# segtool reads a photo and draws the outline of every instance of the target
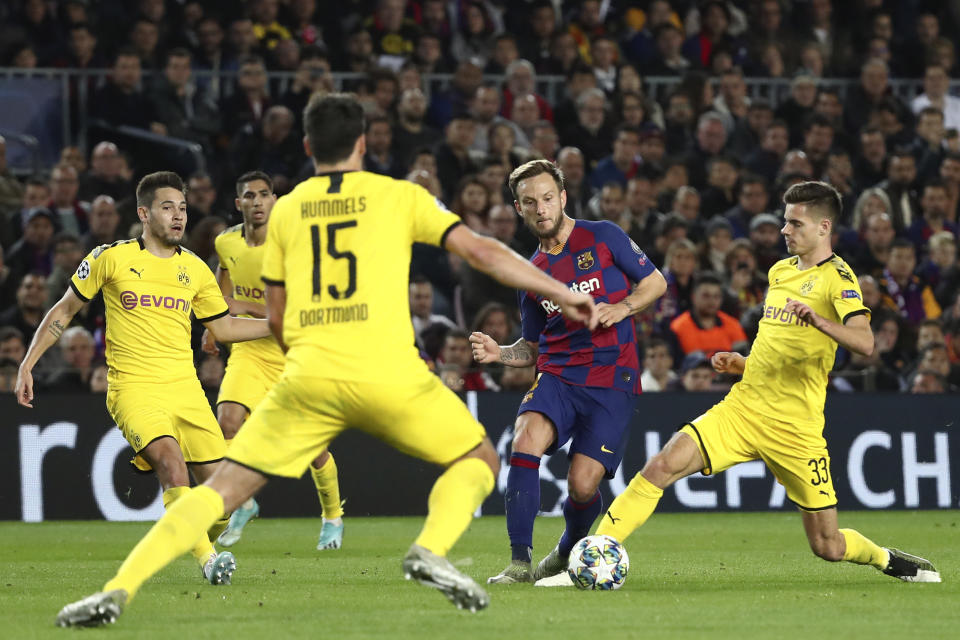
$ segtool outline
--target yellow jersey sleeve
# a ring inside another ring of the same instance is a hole
[[[192,307],[197,320],[201,322],[207,322],[228,315],[228,306],[223,296],[220,288],[213,273],[205,263],[203,267],[196,270],[200,279],[198,290],[192,303]]]
[[[407,183],[413,194],[412,217],[412,232],[411,237],[413,241],[442,247],[447,234],[462,221],[460,217],[446,209],[442,202],[433,196],[422,186],[412,183]]]
[[[262,280],[267,284],[283,284],[286,278],[284,262],[285,244],[283,240],[283,232],[285,213],[287,209],[286,203],[292,200],[282,198],[277,201],[272,210],[267,232],[267,238],[264,244],[264,252],[261,270]]]
[[[85,302],[91,300],[111,279],[115,270],[114,253],[106,251],[111,245],[102,245],[97,247],[82,260],[70,282],[71,289]]]
[[[226,232],[224,232],[215,237],[215,251],[217,255],[220,269],[224,271],[228,271],[227,260],[225,253],[225,249],[227,238]]]
[[[831,262],[830,276],[831,286],[828,290],[830,301],[841,323],[845,324],[849,318],[863,314],[870,315],[870,311],[863,303],[862,294],[858,281],[852,270],[840,258],[834,258]]]

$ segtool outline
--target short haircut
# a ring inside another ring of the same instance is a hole
[[[241,67],[251,65],[257,65],[265,68],[266,66],[264,60],[260,56],[254,55],[244,55],[239,61],[239,66]]]
[[[913,242],[906,238],[895,238],[892,242],[890,248],[891,253],[895,249],[908,249],[916,255],[916,247]]]
[[[565,181],[562,171],[553,163],[547,160],[541,159],[537,159],[528,162],[515,169],[509,176],[508,184],[515,200],[518,200],[517,188],[520,181],[540,175],[545,173],[550,175],[556,184],[559,192],[565,190]]]
[[[170,60],[175,57],[180,58],[185,57],[188,59],[192,59],[192,55],[190,51],[183,47],[175,47],[168,52],[165,58],[165,66],[169,64]]]
[[[745,172],[740,177],[738,192],[738,194],[742,191],[745,186],[750,185],[758,184],[767,192],[769,192],[769,185],[767,179],[761,175],[749,172]]]
[[[390,120],[386,116],[380,115],[371,115],[366,121],[365,128],[365,132],[368,133],[374,124],[386,124],[389,128],[390,124]]]
[[[938,117],[942,120],[944,119],[944,115],[943,111],[932,106],[929,106],[922,109],[917,115],[918,119],[925,115],[934,115]]]
[[[807,118],[804,128],[804,133],[809,132],[814,127],[830,128],[831,130],[835,130],[834,124],[825,116],[821,114],[815,113]]]
[[[13,326],[2,326],[0,329],[0,343],[6,342],[12,339],[18,339],[21,343],[25,344],[25,338],[23,333],[17,328]]]
[[[126,46],[119,47],[116,52],[114,58],[115,63],[119,58],[125,57],[134,58],[140,59],[139,54],[135,48],[129,45],[124,45]]]
[[[258,170],[253,170],[245,173],[238,177],[236,181],[236,192],[238,197],[242,196],[244,185],[252,181],[261,180],[265,182],[272,193],[273,187],[272,179],[265,172]]]
[[[65,231],[60,231],[53,236],[52,243],[54,247],[64,244],[74,244],[78,246],[80,245],[80,240],[78,236],[72,233]]]
[[[784,204],[802,204],[807,205],[807,210],[815,209],[835,224],[842,212],[842,199],[838,191],[832,186],[826,183],[818,181],[809,181],[793,185],[785,193],[783,197]]]
[[[947,191],[947,186],[945,182],[938,177],[934,177],[936,178],[931,178],[924,183],[920,194],[928,188],[943,189],[941,190]]]
[[[303,126],[313,160],[320,164],[334,164],[347,159],[351,154],[358,138],[365,132],[365,120],[363,108],[359,102],[353,95],[341,93],[318,94],[311,98],[303,113]]]
[[[920,323],[919,328],[930,327],[935,327],[943,331],[943,325],[939,319],[933,318],[926,318]]]
[[[459,328],[450,328],[446,333],[444,338],[444,342],[450,339],[456,339],[469,340],[468,334],[463,330]]]
[[[715,272],[709,271],[702,271],[694,278],[693,289],[694,291],[704,285],[714,285],[723,289],[723,281]]]
[[[184,184],[180,176],[173,172],[167,171],[161,171],[149,174],[143,177],[138,184],[136,190],[136,201],[138,207],[144,207],[148,208],[152,206],[157,190],[163,188],[173,188],[185,193]]]

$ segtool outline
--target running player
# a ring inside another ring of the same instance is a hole
[[[252,341],[270,335],[266,321],[230,317],[213,274],[199,257],[180,246],[187,219],[183,182],[174,172],[160,172],[146,175],[136,187],[137,213],[143,225],[143,236],[96,247],[79,266],[61,300],[46,314],[20,367],[16,389],[18,403],[32,408],[33,392],[32,368],[43,353],[57,341],[76,313],[102,290],[106,309],[106,356],[108,367],[107,409],[136,454],[132,464],[141,471],[155,471],[163,491],[163,503],[168,508],[189,491],[188,466],[198,483],[208,479],[225,452],[224,439],[197,377],[190,341],[190,311],[222,342]],[[211,543],[228,523],[221,511],[209,524],[208,536],[194,536],[190,546],[206,577],[213,584],[228,584],[236,563],[231,552],[216,553]]]
[[[594,330],[561,315],[555,303],[532,292],[520,292],[522,336],[513,346],[499,346],[486,334],[476,332],[470,336],[475,360],[482,363],[500,362],[516,368],[536,364],[540,375],[521,403],[516,421],[505,500],[507,526],[512,556],[511,563],[499,574],[488,579],[489,583],[507,584],[533,582],[565,572],[572,545],[585,536],[604,507],[598,487],[603,477],[612,478],[621,461],[629,423],[641,385],[636,335],[631,317],[659,298],[667,288],[663,276],[621,229],[610,222],[575,220],[565,214],[566,196],[562,172],[548,160],[533,160],[514,170],[509,180],[517,211],[541,243],[530,262],[574,290],[592,295],[598,306],[600,323]],[[531,571],[533,523],[540,507],[539,463],[544,452],[551,454],[571,439],[567,498],[562,506],[566,526],[557,546]]]
[[[215,246],[219,260],[217,278],[232,315],[266,318],[263,283],[260,277],[269,216],[276,200],[271,179],[261,171],[251,171],[240,176],[236,183],[236,207],[242,213],[243,222],[226,230],[215,239]],[[248,416],[279,378],[284,368],[284,355],[273,336],[260,340],[237,344],[232,349],[217,401],[217,418],[228,446]],[[310,472],[317,490],[322,510],[322,524],[317,550],[341,548],[343,533],[342,511],[336,464],[331,454],[325,450],[310,466]],[[244,525],[259,514],[259,504],[251,497],[232,514],[227,528],[218,538],[218,543],[230,547],[240,539]],[[202,340],[205,352],[216,354],[218,350],[210,333],[205,331]]]
[[[708,475],[750,460],[762,459],[800,510],[802,522],[813,553],[828,561],[871,565],[888,575],[910,582],[940,582],[940,575],[929,561],[894,549],[881,547],[853,529],[839,529],[830,458],[823,435],[825,392],[837,345],[869,357],[875,345],[857,278],[847,264],[831,250],[831,234],[842,209],[840,193],[823,182],[806,182],[792,186],[784,195],[785,223],[781,231],[792,257],[779,261],[769,270],[769,286],[757,337],[748,358],[732,352],[717,352],[711,362],[718,372],[744,375],[723,401],[681,428],[630,482],[627,488],[611,505],[596,532],[622,541],[649,518],[667,486],[698,471]]]
[[[490,602],[482,588],[452,565],[445,556],[470,523],[473,513],[493,488],[499,459],[488,437],[457,396],[432,375],[415,348],[408,303],[408,274],[413,241],[444,247],[506,285],[536,292],[552,300],[564,313],[593,327],[598,318],[591,296],[574,291],[540,271],[498,241],[475,234],[419,185],[362,171],[365,146],[363,109],[354,96],[316,93],[304,112],[307,151],[311,154],[316,175],[276,202],[269,226],[263,265],[268,321],[287,357],[284,373],[234,438],[228,457],[209,480],[186,495],[148,532],[102,591],[62,608],[56,622],[64,626],[112,623],[146,580],[185,551],[220,515],[237,507],[264,485],[271,474],[297,478],[337,434],[350,427],[360,428],[403,452],[446,467],[430,492],[426,524],[401,564],[405,575],[440,591],[458,606],[475,611]]]

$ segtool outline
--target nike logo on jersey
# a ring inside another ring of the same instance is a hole
[[[130,270],[131,272],[135,273],[138,277],[142,279],[142,273],[143,269],[142,269],[138,271],[135,269],[131,267]]]
[[[608,449],[605,445],[601,445],[601,452],[610,454],[614,453],[614,452]]]
[[[606,516],[610,518],[611,522],[615,525],[617,521],[621,519],[622,518],[616,518],[612,515],[610,511],[606,511]]]

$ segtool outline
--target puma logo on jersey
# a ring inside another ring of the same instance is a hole
[[[143,269],[139,270],[139,271],[131,267],[130,270],[131,272],[135,273],[138,277],[142,279],[142,275]]]
[[[591,293],[601,288],[599,278],[592,277],[587,280],[579,282],[575,281],[568,287],[572,292]],[[560,311],[560,306],[548,299],[543,299],[540,304],[549,316]]]
[[[617,521],[618,521],[622,518],[616,518],[612,515],[610,511],[606,511],[606,516],[610,518],[611,522],[615,525]]]

